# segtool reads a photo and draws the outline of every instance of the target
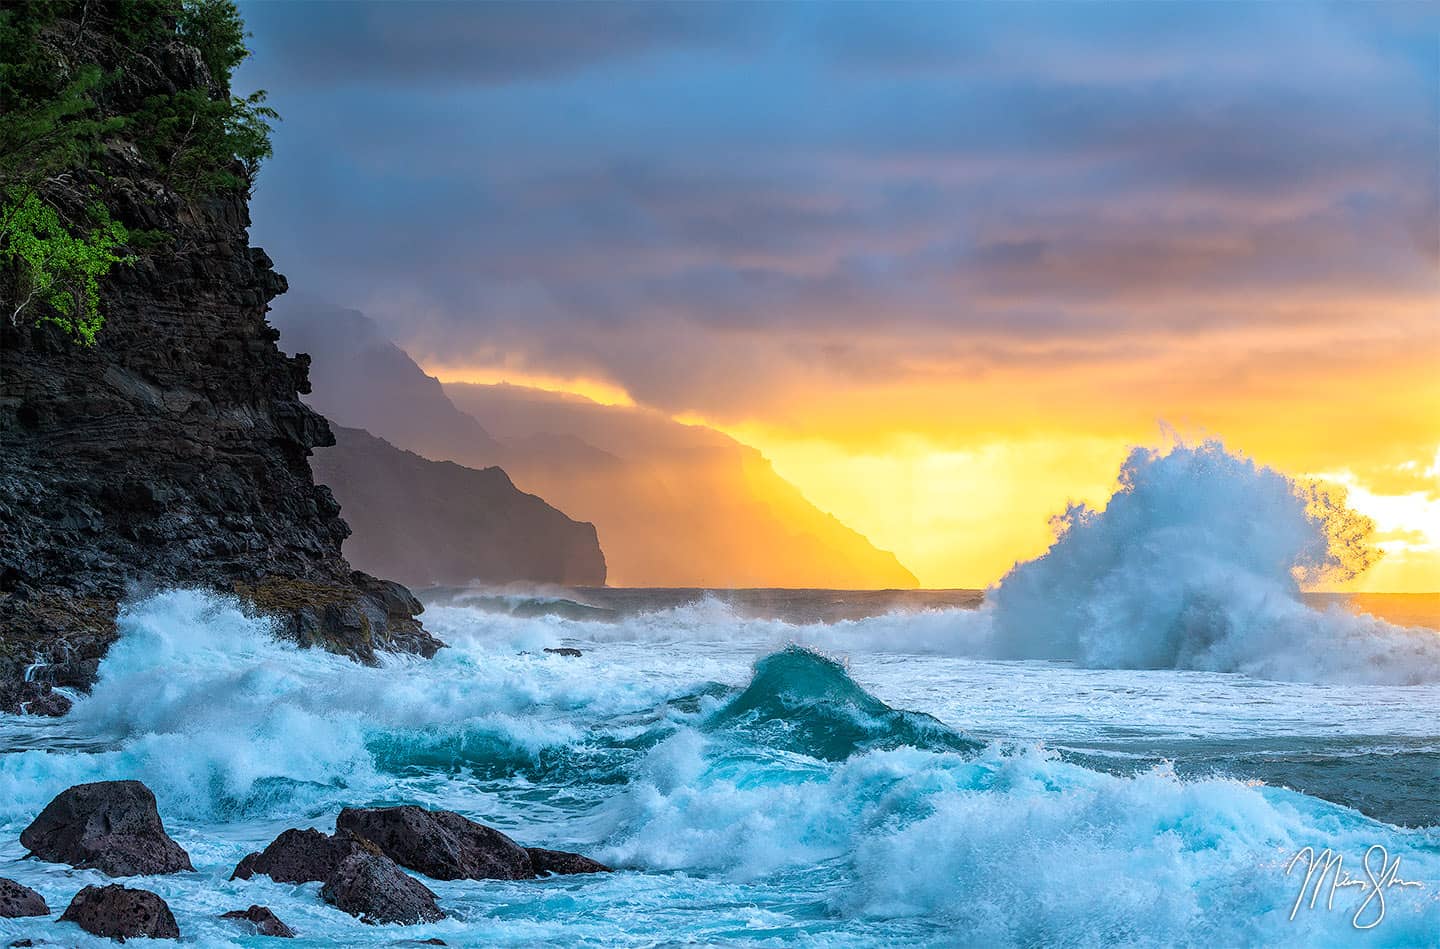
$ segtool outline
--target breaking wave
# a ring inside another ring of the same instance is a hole
[[[1344,506],[1344,497],[1301,483],[1210,441],[1197,446],[1177,445],[1166,452],[1135,449],[1120,469],[1120,487],[1102,510],[1075,504],[1057,519],[1057,540],[1043,557],[1015,566],[987,596],[988,652],[995,657],[1057,659],[1103,668],[1170,668],[1239,673],[1266,678],[1404,685],[1440,680],[1440,637],[1435,631],[1401,627],[1334,607],[1320,612],[1300,600],[1301,583],[1348,579],[1368,567],[1376,555],[1366,544],[1370,522]]]
[[[824,760],[844,760],[859,751],[901,746],[956,750],[979,750],[980,743],[966,739],[927,714],[894,710],[855,683],[838,660],[792,645],[757,662],[750,684],[711,718],[707,724],[710,729],[725,728],[741,731],[752,744],[778,748]]]
[[[340,805],[409,802],[455,809],[505,829],[521,840],[587,851],[628,871],[610,877],[538,883],[434,884],[453,919],[413,933],[467,946],[498,937],[531,943],[784,942],[945,945],[957,940],[986,945],[1221,945],[1304,941],[1329,945],[1349,940],[1354,899],[1288,920],[1296,883],[1282,872],[1285,859],[1305,845],[1358,855],[1376,842],[1405,857],[1406,878],[1440,881],[1440,840],[1435,829],[1404,830],[1298,792],[1213,776],[1186,780],[1164,767],[1129,776],[1092,770],[1042,747],[978,742],[924,713],[895,708],[861,686],[841,661],[797,646],[763,653],[750,672],[708,678],[710,644],[684,642],[664,647],[589,646],[582,659],[546,655],[535,648],[576,627],[562,618],[516,618],[457,608],[436,615],[452,645],[428,662],[391,658],[378,670],[272,639],[267,624],[244,614],[232,600],[174,590],[128,606],[94,692],[60,723],[7,719],[0,728],[36,728],[28,749],[0,755],[0,839],[11,840],[59,789],[86,780],[139,777],[155,790],[170,830],[193,855],[198,872],[144,881],[171,902],[187,935],[206,945],[238,941],[213,916],[246,900],[265,902],[317,944],[392,944],[396,935],[326,909],[308,888],[227,880],[235,861],[288,825],[329,827]],[[1365,944],[1413,945],[1440,930],[1440,904],[1427,890],[1391,892],[1387,922]],[[0,848],[0,875],[17,877],[63,907],[79,881]],[[55,923],[0,922],[0,935],[33,938]],[[1005,666],[995,666],[994,688],[1006,688]]]

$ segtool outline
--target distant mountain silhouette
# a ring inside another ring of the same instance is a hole
[[[281,347],[312,355],[310,403],[338,424],[357,427],[426,457],[476,467],[500,463],[522,489],[535,492],[573,516],[595,523],[612,584],[666,586],[915,587],[915,577],[893,556],[810,503],[755,450],[709,428],[680,424],[653,410],[600,405],[579,397],[513,386],[441,385],[356,311],[290,302],[271,317],[282,332]]]
[[[493,465],[499,457],[499,446],[475,418],[458,410],[443,392],[440,382],[422,371],[407,354],[384,336],[374,322],[357,311],[326,304],[307,303],[302,300],[276,304],[269,315],[270,323],[282,332],[281,347],[291,353],[310,353],[314,358],[311,368],[312,405],[338,424],[366,429],[397,444],[431,458],[446,458],[449,445],[469,445],[469,464]],[[395,438],[395,433],[404,431],[404,438]]]
[[[384,571],[412,586],[463,585],[473,581],[498,584],[518,581],[602,586],[607,575],[594,525],[573,520],[535,496],[518,491],[504,471],[496,466],[477,470],[449,462],[437,462],[398,448],[365,431],[332,424],[338,444],[317,452],[312,464],[317,480],[331,486],[354,533],[345,543],[346,557],[367,569]]]

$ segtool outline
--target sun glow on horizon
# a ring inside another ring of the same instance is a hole
[[[871,452],[820,439],[797,438],[759,424],[718,425],[693,412],[675,420],[715,428],[763,452],[781,476],[795,484],[813,503],[855,528],[880,547],[894,552],[925,586],[983,588],[999,580],[1016,563],[1041,555],[1054,540],[1050,520],[1072,502],[1102,508],[1116,488],[1118,467],[1135,440],[1059,434],[992,440],[963,451],[939,446],[918,435],[902,436]],[[1440,592],[1440,450],[1433,459],[1402,462],[1395,470],[1428,476],[1433,487],[1397,492],[1379,490],[1350,470],[1298,475],[1299,480],[1319,480],[1345,488],[1348,506],[1376,522],[1372,543],[1383,553],[1378,563],[1352,582],[1321,585],[1316,591],[1383,592]]]
[[[808,437],[761,422],[725,423],[692,411],[669,415],[676,423],[713,429],[757,450],[811,502],[897,557],[927,587],[983,588],[999,580],[1014,564],[1043,554],[1054,538],[1050,520],[1074,502],[1102,508],[1115,489],[1120,462],[1139,439],[1054,432],[978,439],[964,449],[946,445],[922,433],[899,433],[867,447],[818,436]],[[1344,487],[1350,506],[1375,521],[1374,543],[1384,555],[1369,571],[1348,583],[1321,588],[1354,592],[1440,592],[1440,448],[1432,458],[1413,459],[1388,466],[1394,474],[1409,479],[1405,490],[1377,484],[1348,467],[1296,475]],[[431,363],[424,369],[443,383],[506,384],[582,398],[608,407],[643,408],[623,387],[604,380],[556,375],[503,367],[448,366]]]
[[[625,407],[634,407],[638,404],[623,387],[607,381],[584,377],[568,377],[505,367],[454,367],[430,363],[422,366],[423,371],[444,383],[456,383],[486,385],[511,385],[558,394],[578,396],[601,405]]]

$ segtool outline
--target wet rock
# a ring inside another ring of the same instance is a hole
[[[12,880],[0,878],[0,918],[16,918],[49,915],[50,911],[48,905],[39,893]]]
[[[141,889],[129,889],[117,883],[101,887],[87,886],[77,894],[60,918],[61,922],[74,922],[88,933],[124,942],[127,938],[180,939],[180,931],[171,911],[163,899],[153,892]]]
[[[376,854],[360,852],[347,857],[326,882],[321,891],[322,899],[369,924],[386,923],[415,924],[435,921],[445,917],[445,913],[437,906],[435,894],[421,883],[408,875],[392,859]]]
[[[0,713],[19,715],[24,714],[54,717],[60,717],[68,712],[72,704],[69,698],[54,690],[49,682],[16,681],[12,682],[0,682]]]
[[[531,847],[525,848],[530,858],[536,875],[550,874],[565,875],[604,872],[613,872],[611,868],[594,860],[575,853]]]
[[[545,647],[544,653],[568,657],[581,657],[583,654],[580,649],[572,647]]]
[[[170,164],[141,154],[123,137],[107,136],[107,146],[34,184],[42,201],[75,212],[72,194],[105,204],[113,219],[172,238],[131,266],[115,266],[100,288],[105,321],[97,346],[76,346],[60,326],[31,314],[0,323],[0,682],[19,683],[36,659],[46,664],[51,684],[87,688],[116,633],[116,604],[135,582],[149,588],[192,586],[242,594],[258,590],[247,602],[278,618],[280,627],[301,640],[368,662],[387,649],[431,655],[440,645],[408,611],[414,598],[373,578],[355,577],[340,548],[349,532],[332,493],[312,477],[311,450],[335,443],[327,420],[306,405],[309,358],[282,353],[265,311],[287,284],[263,250],[249,246],[248,188],[218,189],[203,201],[184,200],[174,189]],[[46,4],[45,28],[34,37],[40,59],[69,74],[90,70],[122,76],[90,117],[107,123],[157,95],[217,93],[199,51],[164,27],[170,4],[147,4],[142,14],[116,3]],[[321,591],[321,598],[271,608],[270,582],[304,581]],[[6,317],[17,311],[19,286],[7,268],[0,276],[0,304]]]
[[[21,834],[21,843],[40,859],[67,864],[82,869],[97,869],[110,876],[161,874],[193,870],[189,855],[166,834],[153,794],[141,781],[105,781],[78,785],[61,792]]]
[[[237,910],[221,914],[219,918],[236,922],[242,928],[253,934],[264,936],[283,938],[293,938],[295,933],[266,906],[253,905],[245,910]]]
[[[439,880],[472,879],[530,879],[535,875],[528,852],[505,834],[449,811],[430,811],[413,805],[381,808],[345,808],[337,818],[337,832],[348,832],[372,842],[388,857],[404,867]]]
[[[248,880],[257,873],[267,875],[277,882],[298,883],[327,880],[347,857],[355,853],[377,852],[374,846],[343,833],[328,835],[313,829],[285,831],[261,852],[248,854],[237,866],[230,879]]]

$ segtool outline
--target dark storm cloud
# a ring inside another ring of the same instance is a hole
[[[505,356],[558,372],[607,376],[666,408],[700,407],[743,384],[759,392],[789,372],[852,379],[921,372],[922,357],[953,348],[985,361],[1117,358],[1146,350],[1138,335],[1215,331],[1253,323],[1344,319],[1343,312],[1305,302],[1434,294],[1440,237],[1435,168],[1440,57],[1433,7],[1203,4],[262,4],[245,6],[257,52],[241,82],[268,87],[285,117],[255,200],[256,235],[297,285],[315,296],[364,308],[420,356],[459,362]]]

